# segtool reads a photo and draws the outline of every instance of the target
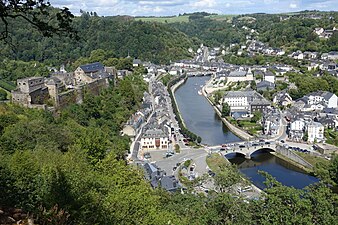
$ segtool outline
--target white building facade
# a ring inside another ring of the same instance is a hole
[[[141,142],[141,146],[142,150],[167,150],[169,147],[169,137],[166,133],[159,129],[151,129],[153,130],[148,130],[142,135]]]
[[[312,123],[308,124],[307,131],[308,129],[308,140],[310,143],[319,142],[325,141],[324,140],[324,127],[321,123],[315,122],[310,122]]]

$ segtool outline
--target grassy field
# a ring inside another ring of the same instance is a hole
[[[227,166],[228,162],[224,157],[223,158],[220,154],[214,153],[207,157],[206,161],[208,166],[212,171],[216,173],[220,171],[222,167],[223,168]]]
[[[183,15],[181,16],[160,17],[135,17],[135,20],[138,20],[146,22],[150,22],[169,23],[174,23],[189,22],[189,15]],[[204,17],[219,21],[226,21],[231,22],[233,17],[236,15],[212,15]]]
[[[189,17],[187,14],[186,16],[182,16],[164,17],[135,17],[135,20],[138,20],[146,22],[151,22],[168,23],[176,23],[185,22],[189,22]]]
[[[211,16],[207,16],[204,18],[208,18],[218,21],[226,21],[231,22],[233,17],[237,15],[209,15]]]
[[[308,154],[300,152],[294,152],[297,154],[307,161],[308,162],[314,166],[317,164],[315,163],[322,163],[326,164],[330,162],[329,161],[321,157],[319,157]]]

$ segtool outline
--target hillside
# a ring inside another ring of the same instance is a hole
[[[192,41],[184,34],[176,29],[167,26],[163,24],[147,23],[130,19],[130,17],[104,17],[92,16],[87,13],[83,13],[80,17],[75,18],[74,25],[78,33],[80,40],[75,41],[68,38],[56,36],[52,38],[44,38],[38,32],[26,27],[24,22],[18,20],[11,25],[12,39],[13,46],[7,45],[2,45],[0,52],[1,58],[19,59],[25,61],[35,61],[44,62],[56,65],[69,61],[74,61],[81,57],[88,57],[91,51],[99,48],[104,50],[110,52],[112,57],[125,57],[129,55],[135,58],[139,58],[143,60],[149,60],[156,63],[167,63],[171,60],[176,60],[190,57],[187,49],[193,45]]]

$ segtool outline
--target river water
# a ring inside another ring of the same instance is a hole
[[[175,95],[179,109],[182,115],[184,121],[188,129],[202,138],[202,143],[210,145],[218,145],[226,143],[241,141],[236,135],[235,135],[224,125],[215,112],[213,108],[205,98],[197,93],[201,88],[211,77],[207,76],[205,77],[191,77],[180,87],[176,90]],[[288,186],[292,186],[296,188],[302,188],[319,180],[312,176],[302,173],[299,169],[267,152],[262,151],[253,154],[250,160],[245,159],[243,156],[239,156],[235,154],[227,155],[229,161],[238,165],[240,171],[252,181],[257,186],[264,189],[264,177],[257,172],[260,171],[264,171],[270,174],[283,184]]]

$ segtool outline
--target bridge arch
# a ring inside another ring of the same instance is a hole
[[[251,155],[257,152],[261,151],[276,152],[274,144],[273,146],[269,145],[264,145],[266,146],[254,146],[242,148],[239,148],[225,151],[224,154],[223,152],[224,156],[226,156],[230,154],[236,153],[237,154],[243,155],[246,159],[251,159]]]
[[[259,152],[264,152],[262,151],[269,152],[275,152],[277,151],[273,148],[269,147],[259,147],[261,148],[254,149],[249,152],[246,156],[246,157],[250,159],[252,154]]]
[[[230,151],[225,151],[224,154],[225,158],[227,155],[233,154],[237,154],[241,155],[245,157],[246,155],[246,154],[240,151],[236,150],[235,151],[229,150]]]

